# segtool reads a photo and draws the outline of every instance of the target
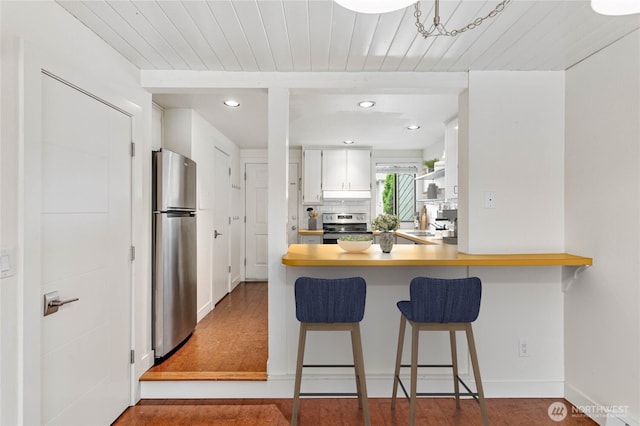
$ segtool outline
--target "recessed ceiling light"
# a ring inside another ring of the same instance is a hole
[[[362,101],[358,103],[358,106],[362,108],[370,108],[374,106],[375,104],[375,102],[373,101]]]
[[[416,130],[420,129],[421,126],[417,125],[410,125],[405,128],[408,130]]]
[[[356,142],[352,140],[344,140],[343,143],[349,145],[353,144]]]
[[[238,101],[234,100],[225,100],[224,103],[225,106],[231,107],[235,108],[240,106],[240,104]]]

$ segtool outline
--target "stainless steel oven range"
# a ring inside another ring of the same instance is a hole
[[[337,240],[341,237],[348,235],[366,235],[373,236],[372,232],[368,230],[368,213],[324,213],[322,217],[323,227],[323,244],[337,244]]]

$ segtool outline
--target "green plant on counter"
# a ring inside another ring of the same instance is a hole
[[[390,214],[382,213],[375,218],[372,222],[372,226],[375,230],[384,231],[393,231],[399,229],[400,222],[398,216]]]
[[[372,236],[362,235],[349,235],[338,238],[338,240],[343,241],[368,241],[372,240]]]

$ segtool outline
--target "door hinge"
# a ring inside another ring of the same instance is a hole
[[[133,142],[131,142],[131,157],[135,157],[135,143]]]
[[[229,265],[228,268],[228,272],[231,273],[231,265]]]
[[[247,262],[246,258],[244,258],[244,266],[246,266]]]
[[[134,261],[136,256],[135,247],[136,246],[131,246],[130,252],[131,256],[131,261]]]
[[[135,364],[135,350],[131,350],[130,353],[130,362],[131,364]]]
[[[231,217],[229,217],[228,220],[228,224],[231,225]]]
[[[229,176],[231,176],[231,168],[229,168],[228,170],[229,174],[228,172]]]

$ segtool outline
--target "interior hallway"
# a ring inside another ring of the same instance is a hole
[[[172,355],[163,362],[144,373],[140,380],[266,380],[266,367],[268,352],[267,282],[242,282],[230,293],[221,300],[212,311],[199,322],[191,338]]]

